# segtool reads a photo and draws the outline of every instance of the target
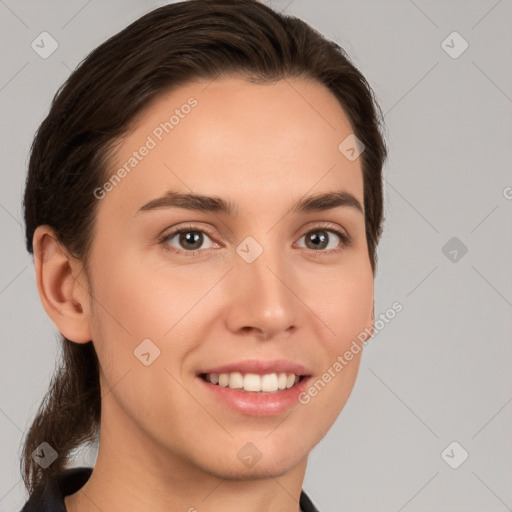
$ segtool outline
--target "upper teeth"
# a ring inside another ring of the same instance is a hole
[[[210,374],[206,374],[205,378],[209,382],[225,387],[229,387],[233,389],[239,389],[243,388],[246,391],[257,391],[270,392],[292,387],[299,379],[299,375],[283,373],[271,373],[262,375],[251,373],[243,374],[239,372],[231,372],[233,373]]]

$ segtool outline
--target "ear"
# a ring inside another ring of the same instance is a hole
[[[89,285],[81,262],[75,258],[71,257],[59,241],[51,227],[46,225],[41,225],[36,228],[33,239],[34,261],[38,291],[43,307],[62,335],[73,342],[84,343],[91,341],[89,301]]]
[[[375,330],[375,300],[373,301],[372,314],[371,326],[370,329],[371,333],[369,337],[370,339],[373,335]]]
[[[375,309],[375,301],[374,299],[371,315],[371,320],[364,333],[364,341],[365,343],[369,341],[373,335],[375,330],[375,323],[374,325],[375,319],[374,311]]]

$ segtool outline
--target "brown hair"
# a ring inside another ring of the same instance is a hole
[[[106,181],[109,152],[149,102],[164,92],[195,79],[213,79],[222,75],[236,75],[257,83],[266,83],[289,77],[312,79],[327,87],[337,98],[350,120],[356,137],[366,146],[361,158],[364,187],[365,227],[370,261],[374,274],[376,266],[376,247],[381,235],[383,212],[382,167],[388,151],[381,133],[383,116],[370,86],[340,46],[328,40],[301,20],[280,14],[255,0],[191,0],[161,7],[146,14],[92,51],[55,95],[49,113],[40,126],[32,144],[24,201],[27,251],[33,253],[33,235],[37,226],[45,224],[51,226],[59,240],[73,256],[79,258],[87,270],[87,259],[91,245],[97,200],[92,192]],[[22,471],[25,484],[30,493],[39,494],[53,475],[67,467],[73,450],[98,436],[101,407],[98,360],[92,342],[77,344],[61,335],[62,359],[24,441],[22,463]],[[43,442],[47,442],[58,452],[58,458],[45,470],[32,458],[32,452]]]

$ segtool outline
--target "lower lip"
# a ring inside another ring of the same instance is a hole
[[[214,397],[234,410],[242,414],[254,416],[268,416],[277,415],[286,411],[298,403],[298,396],[307,388],[310,377],[303,378],[298,384],[290,388],[270,393],[264,393],[246,392],[216,385],[206,381],[200,377],[196,377]]]

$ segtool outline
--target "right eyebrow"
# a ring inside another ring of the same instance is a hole
[[[169,190],[161,197],[153,199],[141,207],[136,214],[157,209],[174,207],[193,210],[219,212],[233,216],[237,216],[238,210],[235,204],[217,196],[209,196],[197,194],[184,194]]]

